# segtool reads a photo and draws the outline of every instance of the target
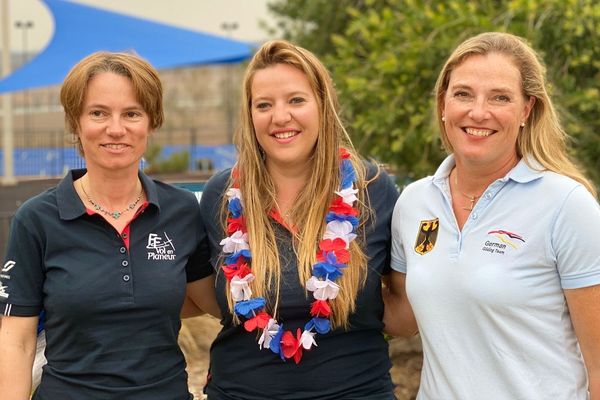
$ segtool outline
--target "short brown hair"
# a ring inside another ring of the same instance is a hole
[[[65,125],[68,132],[76,136],[79,150],[82,154],[82,149],[78,134],[79,128],[79,122],[88,85],[91,78],[101,73],[109,72],[129,78],[132,84],[137,99],[149,117],[151,130],[156,130],[162,126],[164,115],[162,100],[162,84],[155,68],[142,58],[134,54],[107,52],[103,51],[93,53],[80,61],[73,67],[66,77],[61,88],[60,97],[65,113]]]

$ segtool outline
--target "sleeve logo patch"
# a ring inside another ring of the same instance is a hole
[[[0,298],[8,299],[9,295],[6,291],[7,287],[8,286],[4,286],[1,281],[0,284]]]
[[[11,260],[8,260],[4,265],[1,271],[2,273],[6,273],[13,269],[16,264],[16,262]]]
[[[418,254],[424,255],[429,252],[432,251],[436,243],[439,227],[439,218],[431,220],[424,220],[420,222],[419,230],[417,236],[415,244],[414,249]]]

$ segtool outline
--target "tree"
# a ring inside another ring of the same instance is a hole
[[[338,16],[343,31],[332,30],[336,25],[327,23],[329,8],[320,8],[320,14],[311,14],[312,32],[328,32],[329,36],[320,38],[331,45],[318,48],[331,71],[339,92],[345,118],[356,145],[363,154],[374,157],[395,167],[399,174],[416,178],[433,173],[443,156],[437,130],[432,120],[434,107],[432,90],[442,64],[456,46],[467,37],[486,31],[506,31],[526,38],[542,56],[548,68],[551,94],[567,131],[573,136],[574,153],[596,183],[600,183],[600,98],[598,86],[600,79],[600,3],[593,0],[481,0],[476,2],[464,0],[431,1],[421,0],[363,0],[356,8],[352,1],[343,1],[333,13],[346,15],[345,19]],[[316,4],[322,1],[279,1],[279,10],[288,12],[287,17],[307,21],[305,10],[296,14],[289,12],[296,3]],[[310,50],[319,37],[287,31],[289,37]],[[321,23],[327,25],[321,30],[313,27]]]
[[[358,0],[274,0],[267,4],[270,12],[275,15],[275,25],[269,25],[263,21],[263,26],[272,34],[281,31],[285,39],[291,40],[297,44],[310,50],[320,56],[332,53],[334,48],[331,35],[341,33],[345,31],[350,20],[350,15],[344,11],[350,7],[359,11],[365,11],[369,7],[379,4],[385,4],[383,0],[372,1]]]

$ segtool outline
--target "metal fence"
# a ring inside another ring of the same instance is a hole
[[[38,132],[34,134],[16,136],[13,157],[15,177],[54,177],[63,176],[68,169],[81,168],[85,165],[85,161],[79,154],[74,143],[66,137],[63,131],[54,131],[50,132]],[[206,135],[199,134],[199,130],[195,128],[188,129],[175,129],[163,130],[153,133],[148,141],[150,145],[160,146],[159,162],[170,158],[174,153],[187,152],[189,157],[188,159],[187,172],[197,171],[218,170],[233,166],[236,156],[234,146],[230,144],[205,145]],[[0,175],[4,176],[4,151],[0,147]],[[149,164],[143,158],[141,167],[145,168]]]

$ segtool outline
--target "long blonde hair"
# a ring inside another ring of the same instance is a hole
[[[508,56],[520,72],[522,91],[525,98],[534,97],[535,101],[526,125],[522,127],[517,140],[517,153],[520,157],[524,156],[533,158],[547,170],[559,173],[570,177],[584,185],[595,197],[596,191],[593,184],[586,178],[581,170],[568,154],[567,145],[568,136],[560,124],[559,119],[546,88],[546,73],[544,65],[535,51],[521,38],[511,34],[499,32],[486,32],[470,38],[461,43],[448,58],[438,78],[435,88],[437,108],[437,120],[444,146],[449,153],[453,152],[452,146],[448,139],[441,117],[443,114],[444,100],[452,71],[472,55],[485,55],[491,53],[498,53]]]
[[[285,64],[295,67],[305,74],[317,100],[319,111],[319,133],[312,157],[312,172],[306,185],[297,198],[290,216],[298,231],[294,235],[294,250],[297,256],[299,280],[303,285],[312,274],[312,265],[316,259],[317,246],[324,232],[326,214],[334,195],[333,190],[339,187],[339,148],[344,146],[351,155],[351,161],[357,173],[358,179],[356,186],[360,191],[358,206],[362,221],[371,214],[366,196],[365,167],[358,157],[337,113],[338,105],[337,96],[327,69],[311,52],[282,40],[266,42],[256,53],[248,66],[244,77],[241,110],[241,122],[234,139],[239,155],[236,167],[239,174],[238,180],[242,193],[242,200],[252,256],[252,271],[256,278],[251,285],[255,296],[266,297],[268,307],[276,319],[281,281],[281,268],[275,233],[268,214],[274,208],[277,192],[265,165],[255,133],[251,111],[252,94],[251,87],[255,72],[277,64]],[[348,327],[348,316],[355,310],[355,297],[366,280],[367,258],[363,250],[365,239],[360,237],[350,244],[351,261],[338,282],[341,288],[337,298],[331,302],[332,313],[331,322],[334,327]],[[221,218],[225,222],[227,216],[225,204]],[[233,304],[227,289],[230,308]]]

